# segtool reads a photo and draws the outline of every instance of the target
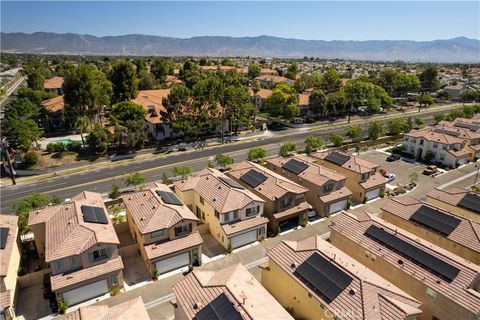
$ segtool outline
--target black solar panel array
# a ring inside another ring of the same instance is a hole
[[[331,302],[352,282],[353,278],[326,259],[317,253],[314,253],[303,263],[296,269],[295,274],[305,281],[307,284],[321,296]]]
[[[243,186],[242,186],[230,178],[222,176],[221,176],[218,178],[228,185],[233,188],[242,189],[244,189]]]
[[[94,223],[104,224],[108,224],[108,222],[106,214],[103,208],[99,207],[90,206],[82,205],[81,210],[83,214],[83,218],[85,222]]]
[[[242,318],[240,313],[234,306],[224,293],[222,293],[216,298],[195,314],[194,320],[241,320]]]
[[[255,170],[251,169],[240,177],[240,179],[252,187],[255,188],[267,180],[267,177],[261,173],[260,173]]]
[[[157,190],[156,191],[157,195],[162,199],[162,201],[168,204],[178,205],[182,205],[182,203],[178,197],[172,192]]]
[[[301,162],[295,159],[291,159],[284,164],[283,164],[282,168],[283,168],[293,173],[298,175],[299,174],[308,168],[308,164]]]
[[[405,257],[416,263],[428,271],[437,275],[450,282],[453,281],[460,271],[459,269],[426,252],[419,248],[395,236],[376,226],[372,225],[366,230],[365,234],[382,244],[396,251]]]
[[[477,213],[480,213],[480,195],[478,195],[471,193],[467,193],[460,201],[457,206],[473,211]]]
[[[410,218],[410,220],[419,223],[440,233],[443,235],[448,236],[460,224],[461,220],[455,217],[446,214],[436,209],[423,205],[417,209],[417,210]]]
[[[341,166],[342,165],[350,159],[350,156],[337,152],[336,153],[335,151],[330,153],[324,158],[325,160]]]
[[[1,227],[0,230],[0,249],[5,249],[8,236],[9,230],[9,228],[5,227]]]
[[[460,123],[455,123],[454,126],[462,128],[471,130],[472,131],[476,131],[480,130],[480,125],[465,123],[458,122]]]

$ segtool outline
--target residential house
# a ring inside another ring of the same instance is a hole
[[[468,162],[469,153],[466,149],[464,140],[458,137],[452,136],[450,132],[446,132],[439,128],[432,130],[427,128],[427,129],[414,130],[405,134],[402,142],[404,151],[411,154],[416,158],[420,160],[424,160],[430,158],[430,162],[436,163],[453,168]]]
[[[323,216],[335,213],[348,208],[350,198],[352,193],[346,186],[346,177],[334,171],[316,164],[314,159],[305,155],[295,155],[297,156],[285,158],[280,156],[267,159],[267,168],[299,184],[307,189],[306,198],[309,204],[311,204],[318,214]]]
[[[54,93],[58,95],[59,95],[63,94],[62,87],[63,87],[64,79],[63,77],[56,76],[49,79],[45,80],[44,84],[44,88],[46,92]]]
[[[480,223],[480,194],[467,189],[454,188],[442,189],[435,188],[427,194],[427,202],[454,214]]]
[[[459,84],[447,86],[443,89],[446,92],[454,99],[458,99],[462,96],[466,89],[465,85],[461,83]]]
[[[63,299],[71,306],[79,303],[105,294],[115,288],[123,288],[123,263],[117,248],[119,241],[100,194],[94,192],[84,191],[62,204],[44,207],[30,212],[28,221],[34,235],[36,248],[40,258],[50,264],[52,291],[56,293],[59,300]]]
[[[161,274],[177,269],[193,265],[195,261],[200,262],[203,241],[197,230],[197,223],[199,219],[186,207],[166,185],[154,183],[150,186],[124,195],[123,200],[126,206],[126,215],[131,235],[139,245],[141,255],[152,275],[156,273]]]
[[[265,101],[268,97],[272,95],[273,91],[269,89],[261,89],[256,93],[254,93],[253,90],[249,90],[249,95],[252,102],[257,108],[262,109],[264,106]]]
[[[18,216],[14,215],[6,215],[0,214],[0,319],[10,319],[15,317],[15,307],[18,294],[17,285],[17,274],[20,267],[20,258],[18,225]]]
[[[310,206],[306,201],[306,194],[308,190],[300,185],[258,164],[248,161],[244,161],[234,165],[235,166],[226,174],[264,200],[264,214],[269,220],[269,229],[275,232],[295,227],[307,221],[307,213]]]
[[[330,226],[330,240],[333,245],[421,302],[422,319],[476,319],[480,313],[480,266],[470,262],[444,249],[439,247],[377,217],[362,212],[357,215],[348,212],[334,218]]]
[[[393,319],[413,320],[421,316],[421,302],[361,264],[317,235],[297,242],[283,240],[267,251],[268,263],[261,266],[261,281],[263,286],[297,319]]]
[[[64,100],[63,96],[58,96],[53,98],[42,101],[41,106],[42,107],[41,111],[42,115],[41,117],[42,127],[47,128],[51,131],[54,131],[60,129],[64,126],[65,122],[64,113]]]
[[[459,256],[480,265],[480,223],[456,215],[432,205],[408,196],[403,197],[390,199],[382,208],[382,218],[387,221],[430,242]]]
[[[263,216],[265,201],[240,185],[216,169],[207,168],[186,179],[178,180],[173,182],[175,192],[179,197],[202,222],[207,224],[211,234],[226,249],[234,249],[244,245],[249,244],[261,239],[265,238],[268,219]]]
[[[131,101],[143,106],[146,112],[145,118],[147,125],[148,134],[152,136],[157,140],[163,140],[167,138],[171,137],[172,133],[170,128],[168,124],[163,121],[162,116],[162,112],[166,111],[163,105],[163,99],[168,97],[170,93],[170,89],[161,89],[157,90],[140,90],[138,93],[136,98]]]
[[[261,68],[261,70],[260,75],[263,76],[279,76],[278,71],[274,70],[276,69],[266,68]]]
[[[149,320],[150,318],[141,296],[134,298],[112,306],[104,305],[94,305],[81,307],[74,311],[68,313],[59,319],[64,320],[141,320]]]
[[[305,116],[309,115],[309,104],[310,94],[306,93],[302,93],[298,94],[298,105],[300,113],[300,116]]]
[[[174,308],[174,320],[213,320],[234,319],[257,320],[273,319],[278,320],[294,320],[291,316],[262,286],[242,264],[236,264],[217,271],[203,271],[195,270],[175,284],[172,289],[176,297],[171,302]]]
[[[259,81],[262,85],[267,86],[273,86],[279,83],[282,83],[293,86],[295,83],[295,81],[291,79],[282,76],[262,75],[255,78],[255,80]]]
[[[347,177],[347,186],[353,193],[352,198],[358,202],[363,202],[377,198],[383,195],[386,184],[386,180],[378,171],[379,165],[355,155],[350,155],[337,151],[330,152],[318,152],[311,155],[316,161],[320,165],[336,171],[341,174]]]

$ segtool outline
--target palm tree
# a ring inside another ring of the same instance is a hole
[[[88,128],[89,120],[86,116],[81,116],[83,117],[80,117],[76,120],[75,125],[76,130],[80,131],[81,138],[82,140],[82,145],[84,149],[85,147],[85,142],[84,138],[83,133],[87,132]]]

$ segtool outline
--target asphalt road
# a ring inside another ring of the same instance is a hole
[[[6,105],[8,105],[13,99],[15,95],[16,97],[19,88],[20,88],[26,85],[26,78],[24,78],[21,82],[17,84],[14,90],[6,97],[0,102],[0,113],[3,114]]]
[[[238,162],[247,159],[248,148],[259,146],[266,148],[269,155],[277,154],[281,144],[288,141],[297,142],[298,148],[302,148],[305,137],[313,134],[322,137],[326,142],[330,133],[345,134],[347,125],[333,125],[316,131],[311,131],[303,129],[291,129],[277,132],[271,137],[259,140],[228,144],[202,150],[171,154],[163,157],[129,162],[119,165],[114,164],[110,167],[105,167],[74,174],[56,177],[46,180],[13,186],[6,186],[1,189],[0,208],[2,213],[9,213],[13,211],[11,207],[13,203],[34,192],[58,196],[63,200],[71,197],[84,190],[88,190],[103,193],[109,192],[114,183],[122,187],[125,175],[131,172],[139,171],[146,177],[148,182],[161,180],[164,173],[171,176],[171,169],[176,166],[190,166],[195,171],[205,168],[209,160],[219,153],[226,153],[233,157]],[[405,114],[405,117],[423,117],[427,123],[432,120],[433,116],[439,110],[433,109],[420,114]]]

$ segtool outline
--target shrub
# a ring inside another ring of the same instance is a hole
[[[58,301],[58,310],[59,314],[65,314],[68,308],[68,303],[64,300],[63,299]]]
[[[347,210],[350,209],[350,208],[352,204],[352,202],[349,198],[347,201]]]
[[[111,199],[115,199],[119,198],[121,194],[120,189],[116,184],[112,184],[112,190],[109,194],[109,198]]]
[[[68,151],[75,152],[79,152],[82,148],[82,143],[79,141],[72,141],[71,143],[66,146],[67,150]]]
[[[60,142],[53,142],[48,144],[46,149],[48,153],[57,153],[67,151],[67,148],[65,144]]]
[[[229,243],[227,249],[227,253],[229,253],[230,254],[233,250],[231,243]]]
[[[305,219],[301,220],[299,224],[301,225],[299,226],[306,227],[307,223],[307,221],[308,220]]]
[[[158,269],[155,268],[153,271],[153,276],[152,276],[154,280],[158,280],[157,279],[160,274],[158,270]]]
[[[25,164],[29,167],[34,165],[38,163],[39,159],[39,155],[35,152],[33,151],[29,151],[24,155],[23,159]]]
[[[362,203],[365,204],[367,202],[367,198],[366,195],[363,199]]]
[[[119,294],[120,293],[120,289],[117,287],[113,288],[110,290],[110,292],[111,296],[115,296]]]

